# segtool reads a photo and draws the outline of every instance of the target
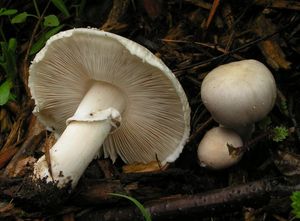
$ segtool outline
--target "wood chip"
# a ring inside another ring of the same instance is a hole
[[[152,172],[166,169],[168,166],[168,164],[162,167],[160,165],[157,161],[153,161],[146,164],[140,163],[132,164],[123,166],[123,168],[122,168],[124,173],[133,173],[148,172]]]
[[[286,57],[283,51],[280,46],[278,39],[272,38],[273,39],[268,39],[263,41],[259,43],[259,47],[262,53],[265,57],[269,65],[276,70],[280,69],[290,69],[291,62],[290,64],[290,62],[286,60]],[[256,31],[257,35],[261,37],[269,35],[275,32],[276,30],[276,26],[268,19],[263,15],[261,15],[257,17],[254,27],[255,33]]]

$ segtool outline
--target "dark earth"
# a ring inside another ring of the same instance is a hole
[[[11,54],[15,62],[15,70],[10,75],[2,64],[0,70],[0,85],[10,77],[13,83],[11,93],[15,96],[0,107],[0,220],[61,220],[65,221],[82,220],[144,220],[139,210],[130,201],[109,195],[111,193],[120,193],[131,196],[140,201],[151,214],[153,220],[212,220],[216,221],[229,220],[261,221],[270,220],[287,221],[296,218],[292,212],[290,195],[295,191],[300,190],[300,98],[300,65],[299,60],[300,44],[300,2],[285,0],[220,1],[216,0],[111,0],[94,1],[90,0],[38,1],[25,0],[21,1],[0,0],[0,8],[14,9],[36,15],[29,17],[24,22],[12,24],[11,20],[15,15],[0,15],[1,64],[6,62],[4,43],[14,37],[17,43],[16,50]],[[145,165],[147,172],[135,172],[140,169],[135,164],[124,170],[124,164],[119,158],[114,165],[109,159],[95,159],[88,167],[75,190],[71,192],[69,187],[61,190],[51,183],[40,182],[31,183],[32,164],[56,142],[54,136],[43,127],[32,113],[33,105],[28,87],[28,68],[35,52],[31,53],[31,48],[39,41],[43,43],[53,28],[42,26],[44,17],[51,14],[56,15],[60,22],[56,31],[69,29],[75,27],[94,27],[126,37],[146,47],[163,60],[176,76],[182,85],[188,97],[191,108],[191,134],[182,154],[176,162],[155,172],[150,165]],[[219,65],[246,59],[255,59],[265,64],[272,72],[277,84],[277,97],[276,104],[266,120],[257,123],[255,131],[241,161],[233,167],[218,171],[213,171],[199,166],[197,159],[197,147],[205,132],[217,124],[211,117],[201,101],[200,90],[202,81],[208,72]],[[286,128],[289,135],[278,142],[273,141],[271,130],[278,126]],[[57,6],[54,2],[64,2],[67,12]],[[13,61],[6,63],[13,67]]]

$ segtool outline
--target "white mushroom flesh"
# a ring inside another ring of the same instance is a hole
[[[82,100],[74,115],[67,120],[67,126],[63,133],[55,144],[50,150],[50,166],[47,162],[45,156],[41,157],[34,166],[34,172],[35,178],[44,179],[48,182],[52,181],[56,182],[59,187],[64,187],[69,181],[74,188],[85,169],[98,152],[104,141],[109,133],[120,125],[121,114],[125,109],[125,99],[123,94],[116,88],[110,84],[97,82],[93,84]]]

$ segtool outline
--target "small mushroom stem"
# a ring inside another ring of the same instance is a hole
[[[107,83],[101,83],[97,82],[92,85],[82,100],[75,113],[72,117],[67,120],[67,127],[53,147],[49,150],[50,156],[50,162],[47,163],[46,157],[42,156],[36,163],[34,166],[34,179],[45,179],[47,183],[52,181],[56,183],[58,187],[63,187],[70,182],[72,187],[74,188],[87,167],[92,160],[99,152],[104,141],[112,129],[115,121],[120,121],[120,114],[125,110],[125,99],[123,93],[117,88]]]
[[[234,130],[237,134],[239,134],[243,141],[244,142],[248,141],[251,137],[255,129],[255,124],[253,123],[248,125],[237,127],[233,127],[225,126],[221,124],[219,126],[221,127],[230,128]]]

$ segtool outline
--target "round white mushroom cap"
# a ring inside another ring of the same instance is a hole
[[[52,129],[59,135],[66,129],[66,120],[72,117],[92,82],[100,82],[110,84],[123,94],[126,102],[125,109],[121,114],[120,126],[109,135],[104,142],[103,147],[105,157],[110,157],[114,161],[118,154],[126,163],[141,162],[149,162],[159,159],[162,164],[174,161],[180,154],[189,135],[190,125],[190,108],[185,94],[180,84],[176,78],[163,62],[142,46],[126,38],[110,33],[93,29],[79,28],[61,32],[50,38],[45,46],[36,56],[30,68],[29,86],[36,106],[34,112],[38,118],[43,124]]]
[[[255,60],[243,60],[222,65],[212,70],[204,79],[201,88],[201,96],[203,103],[216,121],[221,124],[231,128],[247,126],[262,119],[270,112],[274,105],[276,98],[276,84],[273,76],[266,66],[260,62]]]
[[[228,128],[222,127],[215,127],[206,132],[200,143],[198,147],[198,151],[197,151],[199,163],[202,166],[207,167],[211,169],[224,169],[233,165],[237,163],[242,157],[242,153],[237,156],[232,156],[229,152],[228,145],[232,145],[234,147],[241,147],[243,144],[241,137],[233,130]]]

